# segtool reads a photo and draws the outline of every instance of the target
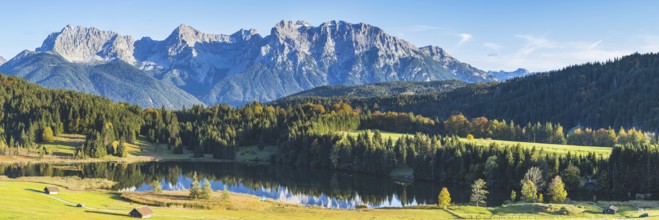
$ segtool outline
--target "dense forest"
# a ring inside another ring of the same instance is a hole
[[[70,133],[87,134],[89,140],[77,150],[79,156],[103,157],[108,151],[107,146],[111,146],[115,140],[122,140],[130,142],[134,142],[142,125],[141,108],[135,105],[129,105],[125,103],[113,103],[108,99],[92,95],[62,90],[45,89],[18,78],[0,75],[0,105],[2,109],[0,113],[0,149],[7,149],[7,146],[28,148],[37,145],[37,141],[41,143],[45,133],[51,133],[56,136],[62,133]]]
[[[281,107],[303,103],[331,103],[339,101],[350,103],[353,107],[365,110],[380,111],[412,112],[434,118],[447,118],[458,111],[469,117],[483,117],[504,119],[522,124],[550,121],[561,124],[567,128],[581,126],[597,128],[634,128],[652,131],[659,130],[659,102],[659,87],[653,86],[659,83],[659,54],[634,54],[603,63],[591,63],[567,67],[563,69],[510,80],[503,83],[475,84],[449,92],[420,95],[403,95],[369,98],[353,98],[291,97],[272,103]]]
[[[307,103],[280,105],[264,105],[256,102],[239,108],[223,105],[209,107],[195,106],[175,111],[149,108],[145,109],[123,103],[114,103],[104,98],[68,91],[44,89],[17,78],[0,76],[0,103],[2,107],[2,149],[37,148],[45,134],[78,133],[87,135],[87,141],[76,150],[76,157],[101,157],[121,154],[116,148],[119,142],[134,142],[138,134],[153,142],[166,144],[174,153],[183,153],[183,149],[193,150],[195,158],[211,153],[214,158],[230,160],[235,158],[237,149],[242,146],[277,146],[279,152],[271,158],[272,163],[368,173],[387,174],[396,168],[407,167],[413,169],[415,178],[442,182],[467,183],[477,179],[485,179],[491,188],[520,189],[519,181],[532,166],[542,169],[542,180],[549,180],[558,174],[562,176],[570,193],[584,189],[609,191],[618,194],[645,193],[659,193],[653,183],[659,175],[653,174],[659,164],[652,135],[636,129],[620,129],[616,131],[608,126],[634,123],[611,122],[601,129],[577,128],[569,132],[564,130],[560,117],[548,116],[517,119],[503,112],[501,118],[514,120],[490,120],[484,117],[499,112],[494,110],[470,119],[464,116],[477,114],[467,108],[464,115],[451,112],[444,120],[440,119],[447,107],[435,107],[432,101],[419,112],[433,110],[429,118],[419,114],[372,110],[377,109],[394,109],[381,102],[360,104],[354,100],[329,102],[316,100],[316,104]],[[545,152],[541,149],[491,145],[486,147],[461,141],[457,137],[469,136],[551,143],[569,143],[614,146],[613,153],[608,158],[592,154],[572,154],[560,155]],[[484,97],[493,88],[503,97],[521,82],[551,76],[543,74],[498,85],[476,85],[458,93],[480,88]],[[415,134],[396,139],[384,138],[378,130]],[[550,114],[544,105],[537,105],[527,100],[517,100],[535,107],[533,115]],[[357,135],[347,135],[340,131],[351,131],[364,129],[375,130]],[[572,67],[563,71],[573,71],[584,67]],[[608,64],[587,64],[587,66],[614,65]],[[454,92],[435,96],[452,96]],[[554,84],[541,84],[553,89]],[[546,98],[549,104],[555,101],[551,98]],[[622,77],[615,82],[626,82]],[[397,104],[400,108],[412,106]],[[518,125],[512,121],[527,122]],[[535,89],[527,94],[536,94]],[[522,99],[528,96],[517,94]],[[413,98],[429,96],[407,96]]]

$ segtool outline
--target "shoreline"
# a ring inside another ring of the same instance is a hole
[[[112,159],[104,158],[70,159],[52,159],[48,158],[26,159],[16,159],[4,160],[3,156],[0,156],[0,165],[13,165],[36,164],[70,164],[93,163],[98,163],[109,162],[130,164],[134,163],[155,162],[188,162],[211,163],[234,163],[259,164],[261,163],[239,160],[225,160],[209,158],[206,157],[202,158],[165,158],[154,156],[137,156],[129,158],[110,158]]]

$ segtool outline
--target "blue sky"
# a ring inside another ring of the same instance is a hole
[[[635,52],[659,52],[659,1],[606,1],[602,0],[530,1],[511,1],[507,0],[487,1],[439,1],[337,0],[315,1],[167,1],[127,1],[123,0],[103,1],[3,1],[0,11],[4,33],[0,35],[0,55],[8,59],[25,49],[35,50],[49,33],[58,31],[68,24],[96,27],[139,38],[149,36],[155,39],[163,39],[179,24],[188,24],[204,32],[230,34],[242,28],[254,28],[262,35],[268,35],[272,27],[280,20],[305,20],[316,26],[324,21],[343,20],[354,23],[362,22],[383,28],[389,34],[400,37],[418,46],[436,45],[444,48],[456,58],[485,70],[511,70],[521,67],[534,71],[545,71],[590,61],[602,61]]]

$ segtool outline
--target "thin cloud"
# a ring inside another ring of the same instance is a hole
[[[501,45],[489,42],[488,42],[483,45],[486,48],[493,50],[499,50],[503,48],[503,46]]]
[[[566,66],[596,61],[604,61],[623,56],[632,53],[633,51],[611,49],[606,47],[603,40],[589,41],[560,41],[554,40],[546,36],[527,35],[515,35],[514,37],[520,39],[523,43],[519,48],[514,49],[509,46],[513,50],[508,53],[497,52],[495,57],[492,52],[483,58],[483,61],[495,67],[495,69],[506,69],[527,68],[533,71],[545,71],[559,69]],[[492,45],[483,45],[490,50],[498,47]]]
[[[458,41],[457,46],[459,46],[471,40],[474,37],[470,34],[466,33],[462,33],[460,34],[457,35],[460,37],[459,43]]]

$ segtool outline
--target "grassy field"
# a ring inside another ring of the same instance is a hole
[[[175,154],[164,144],[154,144],[149,142],[143,137],[139,137],[135,144],[126,143],[127,147],[128,157],[121,158],[109,155],[103,158],[74,159],[75,149],[83,143],[85,138],[83,135],[67,134],[63,134],[56,137],[53,142],[37,143],[49,150],[53,154],[41,156],[36,154],[0,155],[0,164],[25,163],[68,163],[91,162],[102,162],[106,161],[129,162],[127,163],[136,162],[153,161],[172,160],[189,160],[192,156],[192,152],[187,150],[182,154]],[[213,158],[199,158],[198,161],[211,161]]]
[[[609,147],[585,146],[571,145],[549,144],[513,141],[493,140],[483,139],[479,139],[469,140],[465,138],[460,138],[460,140],[464,142],[476,144],[484,146],[488,146],[493,143],[496,143],[500,145],[516,145],[518,144],[522,147],[527,148],[531,148],[536,147],[536,149],[543,149],[547,153],[567,154],[568,151],[574,154],[583,154],[593,152],[602,156],[608,157],[613,149]]]
[[[401,137],[406,136],[410,136],[410,134],[398,133],[394,132],[380,131],[381,134],[384,140],[385,139],[386,140],[390,138],[394,141],[398,140]],[[342,132],[346,135],[356,136],[365,132],[368,131],[370,135],[373,135],[373,131],[369,130],[359,130],[357,131],[344,131]]]
[[[128,213],[132,208],[148,204],[155,213],[153,219],[461,219],[608,219],[635,218],[646,212],[653,218],[659,217],[659,202],[649,201],[610,202],[565,204],[517,203],[498,207],[450,206],[446,211],[435,206],[424,206],[397,208],[344,210],[309,207],[269,200],[261,200],[257,197],[243,194],[229,193],[228,199],[224,199],[221,191],[214,192],[210,200],[191,200],[187,198],[188,191],[166,191],[161,194],[155,194],[148,192],[127,192],[121,193],[103,190],[90,190],[93,186],[84,191],[67,189],[67,184],[60,188],[60,195],[45,195],[42,188],[60,183],[60,179],[48,180],[48,176],[37,179],[9,179],[0,178],[0,219],[129,219]],[[603,208],[613,204],[620,208],[619,214],[613,215],[601,214]],[[73,178],[66,180],[68,186],[80,185],[87,180]],[[79,203],[85,204],[85,208],[74,207]],[[93,185],[99,180],[91,180]]]
[[[607,157],[610,155],[612,148],[610,147],[585,146],[569,145],[551,144],[539,143],[512,141],[497,140],[485,139],[479,139],[469,140],[465,138],[459,138],[463,142],[475,144],[483,146],[488,146],[493,143],[496,143],[502,146],[508,145],[510,146],[519,144],[522,147],[527,148],[531,148],[536,147],[536,149],[543,149],[547,153],[567,154],[568,151],[574,154],[583,154],[593,152],[602,156]],[[391,138],[395,141],[399,138],[404,136],[408,136],[412,134],[409,134],[381,131],[381,133],[384,139]],[[347,135],[351,135],[355,136],[362,133],[367,130],[359,130],[357,131],[344,131],[343,133]]]
[[[117,193],[106,191],[73,191],[65,189],[60,189],[60,194],[54,195],[46,195],[41,191],[47,184],[24,182],[0,182],[0,219],[66,219],[70,220],[81,219],[129,219],[127,213],[134,207],[142,206],[124,199]],[[260,201],[257,197],[235,194],[231,194],[230,199],[236,206],[211,209],[197,209],[174,207],[151,207],[155,214],[152,219],[285,219],[450,219],[455,217],[451,214],[441,209],[380,209],[358,210],[338,210],[290,205],[272,201]],[[87,206],[81,209],[74,206],[78,203],[82,203]]]

